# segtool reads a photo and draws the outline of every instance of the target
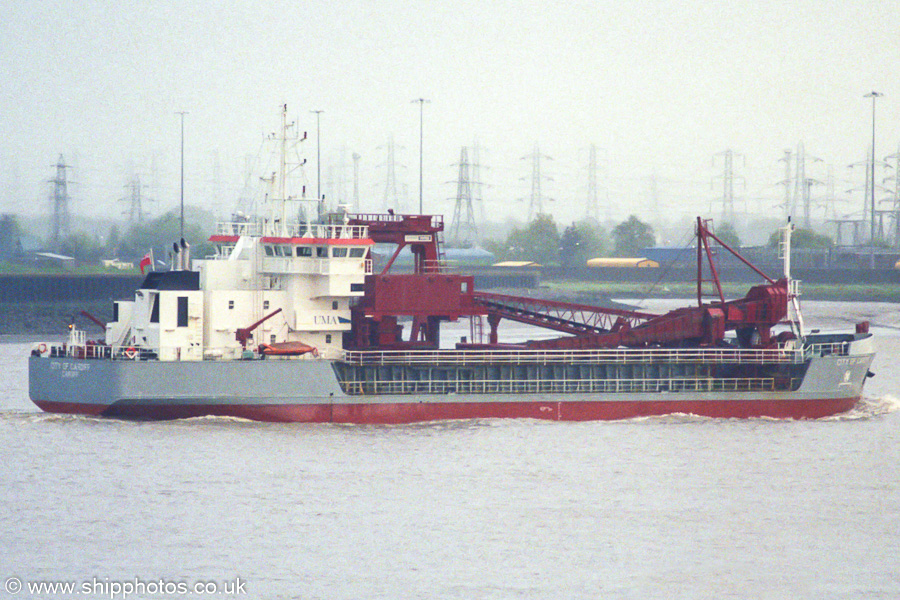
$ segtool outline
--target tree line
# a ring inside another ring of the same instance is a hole
[[[485,241],[485,248],[502,260],[527,260],[546,265],[555,264],[568,268],[581,267],[591,258],[605,256],[638,257],[644,248],[655,246],[655,234],[652,226],[640,220],[634,215],[617,225],[608,233],[602,225],[589,219],[574,222],[560,233],[551,215],[539,214],[523,228],[515,227],[504,240]]]
[[[639,258],[644,256],[644,249],[656,246],[656,234],[652,226],[633,215],[613,227],[609,232],[597,222],[587,219],[574,222],[560,233],[559,228],[550,215],[540,214],[523,228],[515,227],[504,240],[487,240],[483,246],[501,260],[531,261],[544,265],[557,265],[567,268],[584,267],[588,259],[607,256]],[[793,248],[828,249],[835,245],[830,237],[809,229],[797,228],[792,235]],[[716,236],[724,243],[737,251],[741,248],[741,241],[733,225],[728,222],[716,227]],[[774,231],[767,244],[771,247],[776,247],[781,238],[781,231]]]
[[[574,222],[561,230],[550,214],[539,214],[528,224],[513,228],[504,239],[486,240],[483,246],[501,260],[531,261],[546,265],[558,265],[568,268],[582,267],[590,258],[610,256],[623,257],[641,257],[645,248],[656,246],[656,233],[651,225],[632,215],[609,230],[594,220],[586,219]],[[46,248],[85,262],[96,262],[103,258],[117,258],[128,261],[137,260],[152,248],[157,259],[164,260],[172,243],[180,238],[180,216],[175,210],[131,227],[121,234],[118,225],[111,225],[104,240],[96,232],[76,231],[62,239],[58,248]],[[194,258],[209,255],[215,250],[207,240],[214,223],[213,214],[195,207],[185,207],[184,237],[191,244]],[[0,215],[0,260],[9,260],[22,254],[21,239],[25,232],[14,215]],[[834,245],[830,237],[802,228],[794,231],[793,244],[795,248],[829,248]],[[741,243],[733,225],[726,223],[717,227],[716,236],[733,248],[740,249]],[[781,235],[776,230],[769,239],[769,246],[776,246]]]
[[[127,261],[136,261],[153,248],[156,258],[165,259],[169,249],[180,237],[180,214],[174,210],[152,219],[131,226],[122,233],[116,224],[110,225],[104,237],[99,231],[76,230],[63,237],[57,247],[45,247],[41,249],[73,257],[81,262],[95,263],[102,259],[118,258]],[[211,213],[195,207],[185,207],[184,238],[191,244],[193,257],[207,256],[215,250],[207,240],[215,219]],[[23,257],[22,239],[27,233],[15,215],[0,215],[0,260],[11,260]]]

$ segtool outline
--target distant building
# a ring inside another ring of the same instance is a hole
[[[659,268],[659,262],[644,257],[636,258],[611,257],[609,258],[594,258],[587,261],[587,266],[593,268]]]
[[[106,268],[112,268],[120,270],[134,270],[135,268],[133,262],[125,262],[121,261],[117,258],[111,259],[101,260],[101,264]]]

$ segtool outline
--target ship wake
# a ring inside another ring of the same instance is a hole
[[[876,397],[863,397],[856,405],[853,409],[846,413],[825,418],[825,420],[858,420],[871,419],[884,415],[900,411],[900,397],[888,394]]]

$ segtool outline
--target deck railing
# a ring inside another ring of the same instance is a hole
[[[614,349],[592,350],[527,350],[523,349],[387,351],[334,351],[321,358],[340,360],[348,365],[369,366],[455,366],[501,364],[658,364],[700,363],[709,364],[800,364],[813,357],[830,355],[849,356],[849,342],[809,345],[802,348],[785,348],[764,350],[752,349]],[[126,360],[157,359],[161,353],[157,350],[130,346],[108,346],[101,343],[66,343],[34,344],[42,356]],[[241,350],[230,347],[220,349],[204,348],[204,360],[233,359]]]
[[[65,343],[37,343],[32,346],[33,351],[44,357],[57,358],[99,359],[132,361],[139,360],[181,361],[196,360],[212,361],[255,360],[263,358],[259,352],[251,348],[243,349],[234,346],[202,349],[196,348],[166,347],[155,349],[124,345],[109,345],[94,343],[77,344]],[[326,348],[318,352],[318,358],[330,360],[341,360],[343,351]],[[277,360],[294,359],[309,360],[317,358],[312,354],[296,356],[267,356],[266,360]]]
[[[716,363],[741,364],[802,363],[810,355],[800,348],[760,349],[734,349],[713,348],[709,349],[610,349],[588,350],[507,350],[433,350],[411,351],[345,351],[344,362],[353,365],[467,365],[490,364],[547,364],[551,363],[584,364],[606,363],[615,364],[642,363]]]
[[[256,236],[261,235],[262,229],[262,223],[258,221],[241,221],[237,222],[218,222],[216,225],[216,233],[219,235]]]
[[[352,395],[379,394],[452,394],[467,393],[490,394],[531,393],[628,393],[705,392],[751,392],[796,389],[802,383],[800,378],[779,380],[769,377],[750,378],[632,378],[590,379],[471,379],[467,380],[447,379],[405,380],[343,380],[341,385],[345,392]]]
[[[835,343],[811,344],[804,347],[805,358],[808,358],[820,356],[832,355],[845,356],[849,355],[850,342],[839,342]]]
[[[360,225],[292,223],[273,226],[273,233],[269,233],[269,229],[262,221],[247,221],[245,222],[217,222],[216,227],[216,233],[220,235],[257,236],[268,235],[307,238],[332,239],[368,239],[368,227]]]

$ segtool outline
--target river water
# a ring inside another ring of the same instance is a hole
[[[151,586],[127,596],[115,585],[208,583],[219,590],[215,597],[331,599],[410,598],[711,598],[900,598],[900,393],[900,308],[890,304],[806,303],[807,321],[845,328],[860,319],[872,319],[880,350],[862,403],[848,415],[813,421],[717,420],[680,416],[614,422],[562,423],[525,420],[486,420],[394,426],[284,425],[220,419],[141,423],[42,414],[28,401],[26,367],[30,338],[4,338],[0,351],[0,597],[77,597],[28,591],[38,581],[93,585],[78,598],[171,598]],[[23,591],[9,595],[10,576],[23,584]]]

